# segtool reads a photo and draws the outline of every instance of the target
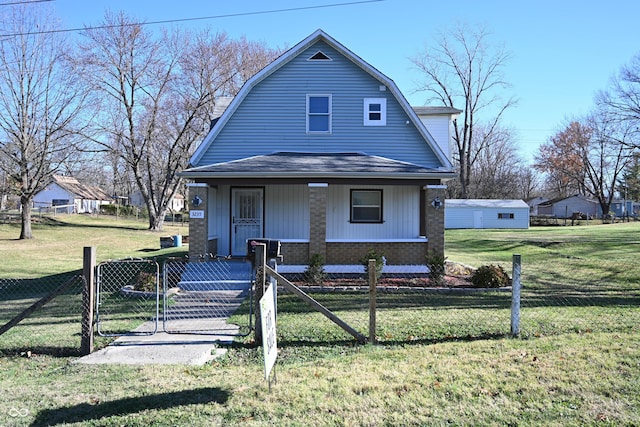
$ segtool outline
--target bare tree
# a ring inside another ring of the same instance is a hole
[[[611,203],[615,195],[616,186],[623,172],[633,160],[633,146],[629,143],[631,135],[636,132],[635,125],[630,126],[630,122],[621,122],[603,110],[589,116],[587,120],[594,131],[594,140],[588,151],[584,153],[586,160],[586,174],[588,192],[597,199],[604,215],[608,214]]]
[[[530,191],[531,179],[522,159],[518,154],[513,131],[498,126],[490,130],[479,125],[474,133],[474,137],[484,141],[484,149],[474,153],[472,157],[472,171],[468,188],[468,196],[472,198],[503,199],[523,198]],[[492,135],[485,135],[488,131]]]
[[[592,142],[593,129],[579,120],[573,120],[561,131],[550,137],[548,141],[540,146],[536,155],[534,167],[547,175],[547,182],[549,187],[554,189],[557,196],[564,197],[575,194],[586,195],[586,154]]]
[[[197,34],[176,31],[172,33],[165,30],[158,40],[147,29],[121,13],[116,15],[107,14],[102,29],[85,31],[87,42],[83,44],[82,62],[87,66],[87,81],[93,81],[95,92],[102,102],[99,124],[102,137],[95,142],[104,149],[118,154],[132,176],[146,204],[149,214],[149,230],[161,230],[166,212],[181,183],[177,172],[186,167],[191,154],[206,132],[216,98],[223,95],[233,95],[237,92],[236,81],[241,71],[236,61],[238,47],[224,34],[214,34],[208,31]]]
[[[568,188],[578,190],[578,194],[590,195],[598,200],[603,214],[608,214],[611,202],[615,194],[617,183],[622,173],[632,159],[633,148],[628,145],[629,136],[632,132],[629,126],[603,110],[598,110],[580,121],[573,121],[562,131],[550,138],[549,142],[542,145],[536,157],[535,167],[543,172],[550,173],[554,180],[559,180]]]
[[[596,96],[595,101],[600,109],[607,109],[610,115],[618,120],[626,122],[626,127],[629,131],[628,137],[624,143],[640,149],[640,53],[633,58],[629,64],[623,66],[618,73],[611,78],[608,89],[600,92]]]
[[[7,16],[2,18],[0,31],[4,34],[0,40],[0,153],[3,157],[2,165],[11,178],[20,197],[21,217],[21,228],[20,239],[29,239],[33,237],[31,225],[31,212],[34,196],[48,184],[53,174],[64,168],[69,159],[79,155],[77,134],[80,130],[79,123],[85,94],[77,83],[76,73],[71,68],[67,57],[69,46],[59,33],[46,33],[53,28],[51,16],[46,14],[46,9],[33,5],[11,6]]]
[[[411,60],[426,80],[416,91],[428,93],[427,103],[435,103],[450,107],[463,109],[462,117],[454,120],[454,139],[456,146],[455,159],[459,167],[460,198],[468,198],[473,165],[478,153],[482,152],[489,144],[504,112],[516,102],[514,98],[502,99],[500,94],[510,86],[503,77],[503,70],[510,58],[510,54],[500,47],[489,46],[489,33],[483,28],[472,30],[464,26],[459,26],[449,33],[441,35],[432,49],[428,47]],[[474,137],[474,131],[481,121],[486,129],[483,134],[486,138]]]

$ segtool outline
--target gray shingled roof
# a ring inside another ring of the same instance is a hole
[[[448,176],[450,172],[377,156],[373,156],[362,153],[306,153],[278,152],[273,154],[255,156],[238,160],[193,168],[183,171],[181,175],[188,178],[242,178],[251,177],[272,178],[313,177],[338,178],[431,178]]]

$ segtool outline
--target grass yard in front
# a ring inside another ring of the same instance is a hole
[[[0,425],[137,426],[214,425],[281,426],[442,425],[510,425],[527,426],[550,425],[638,425],[640,421],[640,366],[640,335],[595,333],[591,334],[569,334],[525,340],[507,338],[380,346],[330,345],[325,354],[311,353],[308,358],[282,358],[276,366],[277,381],[270,390],[264,379],[260,357],[242,357],[244,353],[231,351],[227,357],[202,367],[174,366],[91,366],[72,364],[72,359],[44,356],[0,358],[2,402],[0,406]]]
[[[539,228],[527,230],[447,230],[447,257],[474,266],[500,262],[509,271],[512,254],[523,255],[523,338],[509,338],[510,294],[378,293],[378,345],[362,345],[290,294],[279,295],[277,328],[280,351],[276,369],[277,380],[270,392],[263,373],[262,351],[241,340],[228,348],[227,355],[205,366],[95,366],[75,364],[80,315],[68,307],[77,307],[78,293],[63,295],[0,338],[0,425],[142,426],[209,425],[283,426],[438,425],[566,425],[571,426],[640,425],[640,270],[635,263],[640,223],[598,226]],[[180,248],[158,250],[158,235],[126,222],[80,217],[34,229],[37,242],[14,242],[13,231],[0,224],[0,239],[29,256],[8,258],[36,278],[78,269],[77,260],[57,259],[62,243],[81,258],[84,237],[95,244],[102,259],[176,254]],[[314,295],[327,307],[366,333],[368,300],[365,295],[330,293]],[[0,278],[12,273],[12,266],[0,267]],[[9,309],[18,299],[3,301]]]

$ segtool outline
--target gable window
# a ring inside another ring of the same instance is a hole
[[[498,213],[498,219],[514,219],[514,213]]]
[[[318,51],[307,60],[314,61],[331,61],[331,58],[321,51]]]
[[[350,196],[351,199],[350,204],[351,207],[350,222],[355,223],[382,223],[382,190],[358,190],[352,189]]]
[[[386,98],[364,98],[364,126],[386,126]]]
[[[307,95],[307,133],[331,133],[331,119],[332,99],[331,95]]]

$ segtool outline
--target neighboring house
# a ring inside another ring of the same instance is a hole
[[[536,198],[528,199],[526,202],[530,208],[530,214],[534,216],[539,215],[538,208],[540,205],[549,201],[549,199],[544,197],[534,197]]]
[[[578,213],[586,215],[593,218],[601,217],[601,210],[598,202],[583,195],[574,195],[572,196],[553,199],[538,205],[538,215],[546,215],[558,218],[572,218],[573,215]]]
[[[617,217],[634,216],[634,203],[632,200],[618,199],[613,199],[610,205],[610,212],[614,214]]]
[[[34,196],[34,208],[48,208],[60,206],[55,212],[78,213],[91,213],[99,211],[101,205],[111,204],[111,196],[98,187],[81,184],[76,178],[54,175],[52,182],[41,191]]]
[[[176,194],[169,205],[169,209],[174,212],[178,212],[183,210],[185,206],[185,200],[184,196],[180,194]],[[141,208],[146,207],[146,204],[142,195],[140,191],[138,190],[129,195],[129,205],[134,206]]]
[[[430,111],[418,109],[422,119],[410,106],[393,81],[319,29],[248,80],[214,125],[191,159],[191,167],[180,174],[190,180],[190,257],[208,253],[241,257],[247,256],[247,242],[257,238],[275,239],[281,241],[284,264],[308,265],[310,257],[318,253],[327,264],[357,264],[371,249],[384,254],[389,264],[423,264],[429,251],[444,254],[444,210],[439,208],[444,197],[445,181],[456,176],[448,154],[451,120],[460,110],[448,108]]]
[[[445,228],[449,229],[492,228],[527,229],[529,226],[529,215],[530,209],[528,204],[521,200],[474,199],[447,199],[445,202]]]

